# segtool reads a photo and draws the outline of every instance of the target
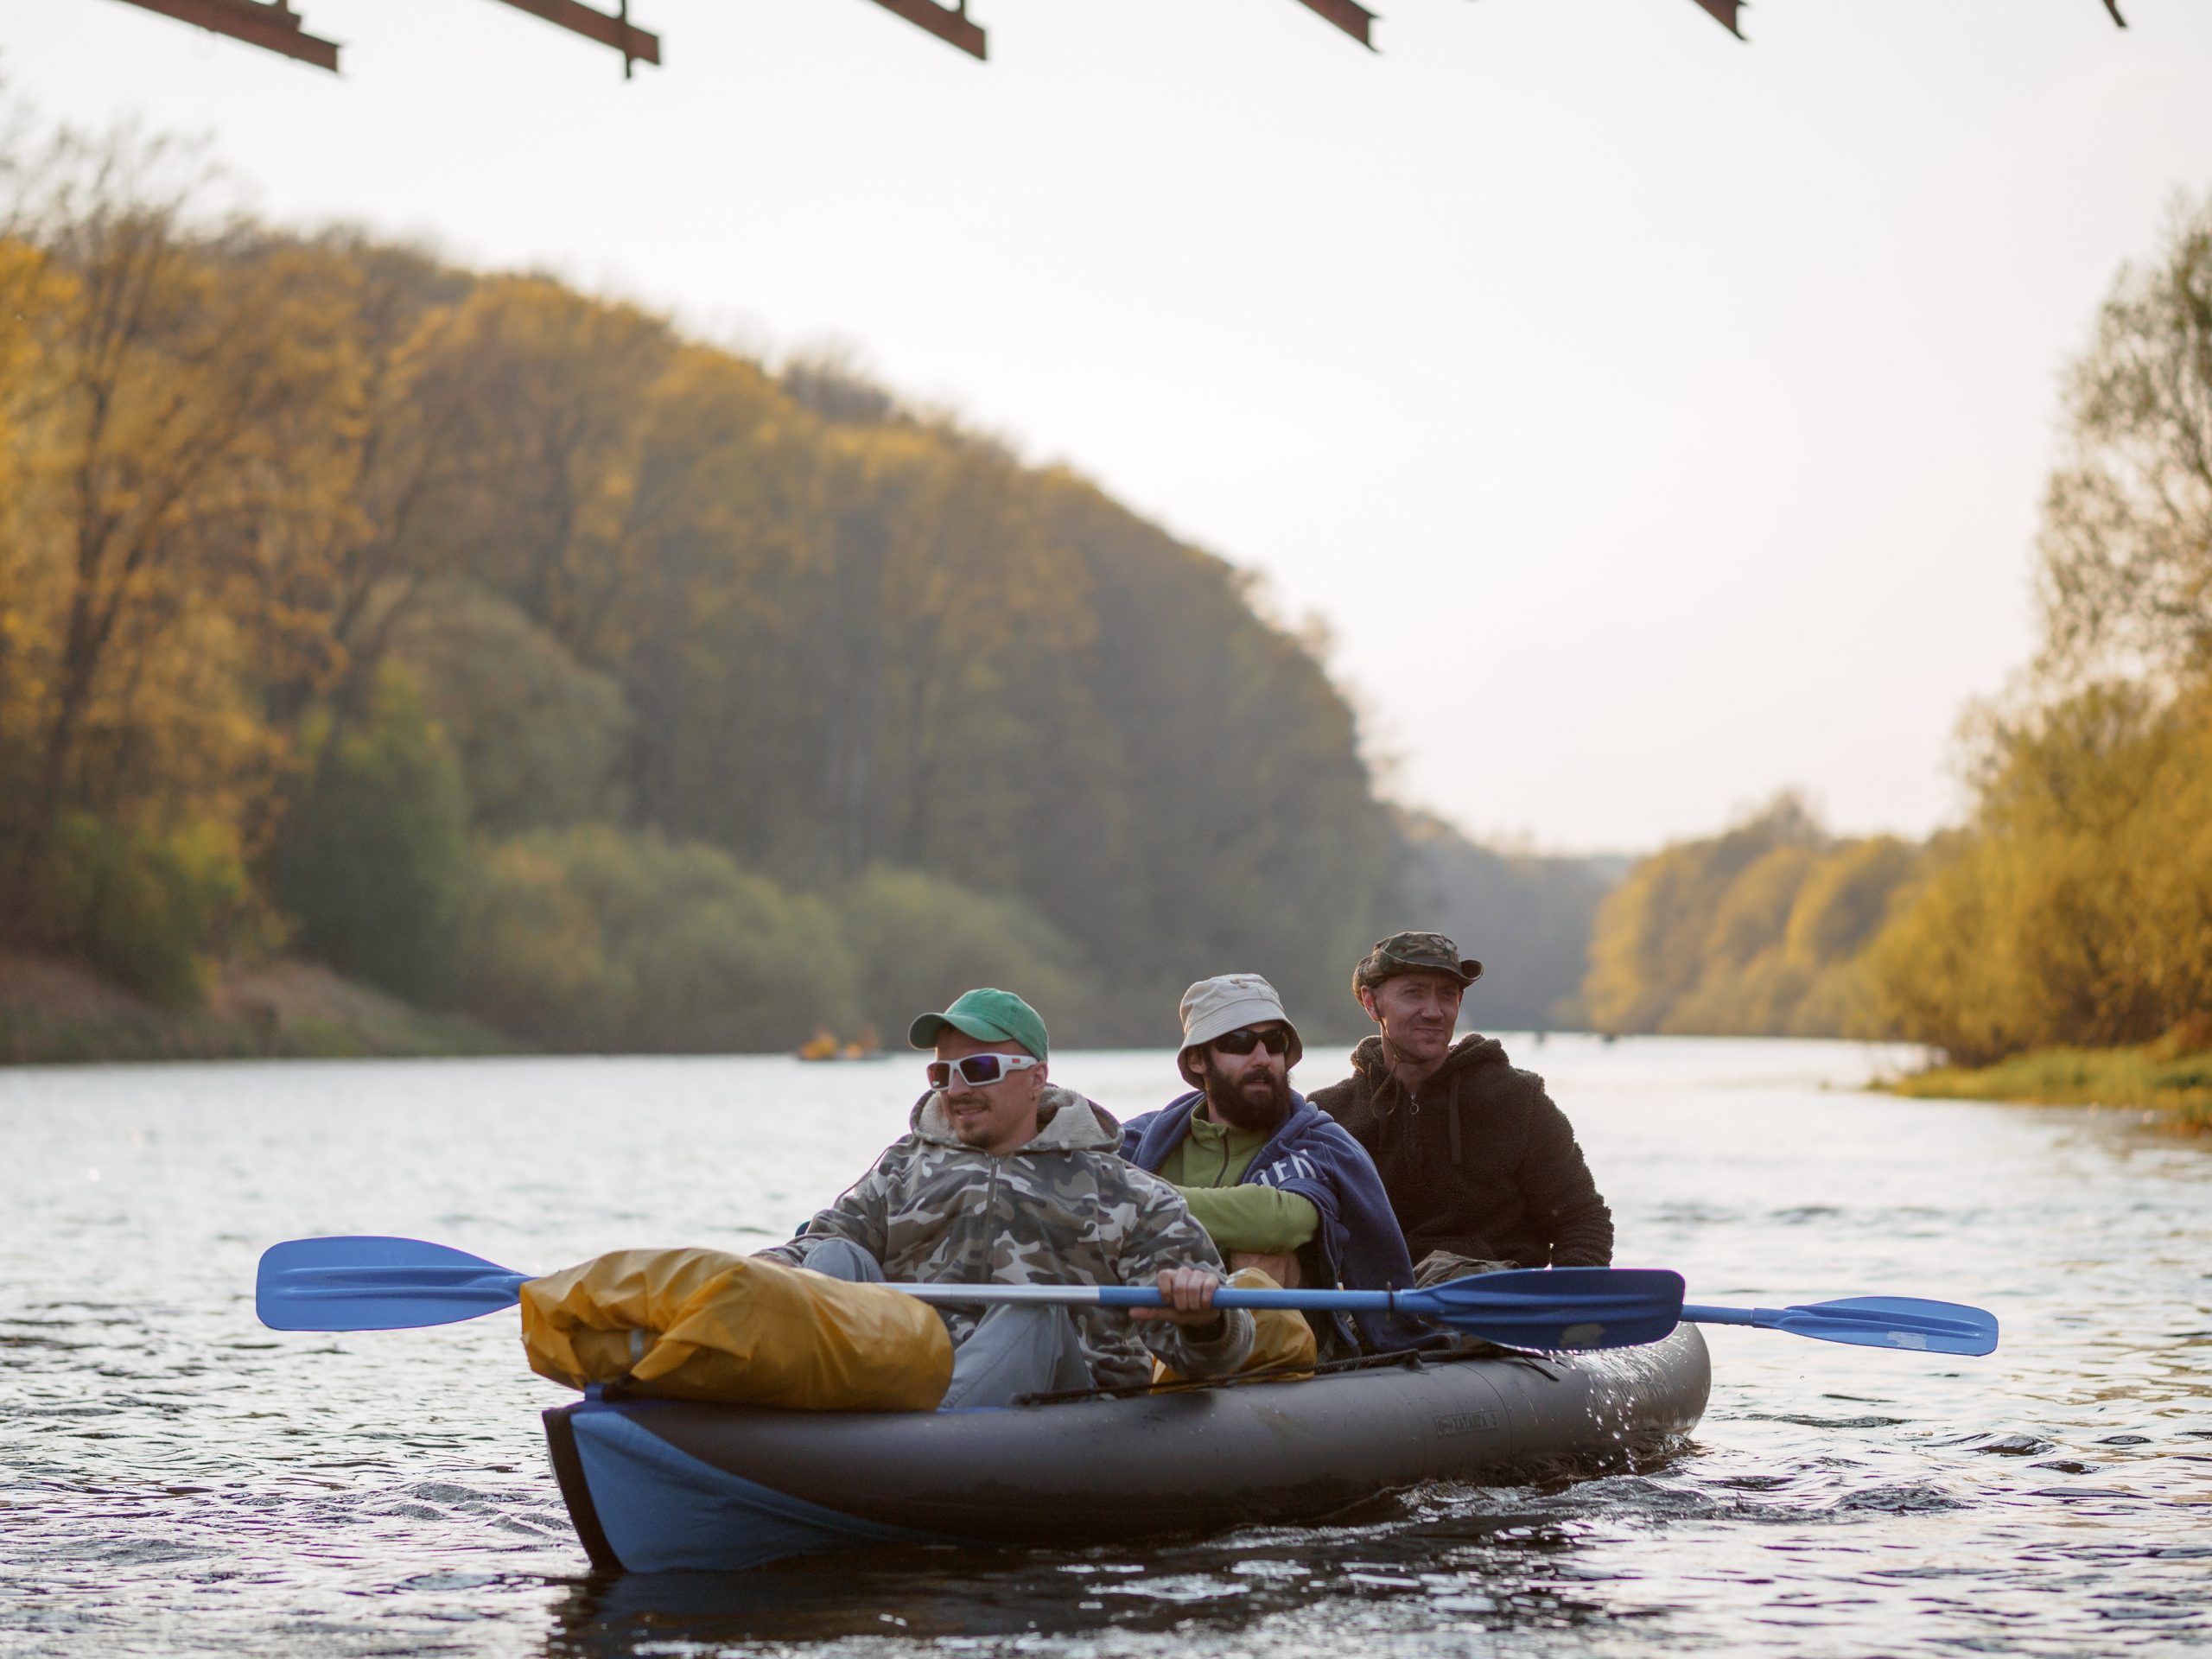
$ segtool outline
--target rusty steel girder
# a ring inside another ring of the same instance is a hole
[[[301,17],[283,0],[126,0],[145,9],[335,72],[338,67],[339,44],[304,34]]]
[[[1738,39],[1743,38],[1738,24],[1739,14],[1746,0],[1693,0]]]
[[[302,18],[287,0],[124,0],[129,3],[335,72],[339,67],[340,44],[305,34]],[[613,48],[622,54],[626,78],[633,62],[660,63],[660,42],[656,35],[628,23],[628,0],[620,0],[620,10],[613,16],[573,0],[502,0],[505,3],[540,17],[564,29]]]
[[[132,4],[335,72],[338,67],[339,44],[307,35],[290,0],[124,0]],[[626,79],[638,61],[658,66],[661,62],[659,37],[629,22],[627,0],[618,0],[613,16],[575,0],[500,0],[504,3],[619,51]],[[967,16],[967,0],[874,0],[874,3],[980,60],[987,57],[986,31]],[[1371,26],[1376,15],[1357,0],[1300,0],[1300,3],[1372,51]],[[1741,13],[1751,0],[1692,0],[1739,41]],[[2117,0],[2101,0],[2115,24],[2126,28]]]
[[[625,79],[630,78],[632,62],[641,61],[658,67],[660,60],[660,45],[658,36],[629,24],[627,0],[621,0],[618,14],[613,16],[580,3],[580,0],[504,0],[504,3],[538,16],[565,29],[617,49],[623,56]]]

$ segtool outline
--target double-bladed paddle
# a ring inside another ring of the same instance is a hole
[[[1986,1355],[1997,1346],[1995,1317],[1972,1306],[1910,1298],[1857,1298],[1777,1309],[1683,1306],[1681,1276],[1664,1269],[1557,1268],[1477,1274],[1430,1287],[1395,1291],[1263,1290],[1225,1287],[1215,1294],[1216,1306],[1332,1311],[1389,1311],[1426,1319],[1503,1346],[1545,1350],[1611,1348],[1657,1342],[1678,1320],[1747,1325],[1830,1342],[1959,1355]],[[264,1324],[279,1330],[344,1331],[407,1328],[469,1319],[514,1304],[528,1275],[442,1245],[403,1238],[348,1236],[294,1240],[270,1247],[260,1259],[256,1308]],[[1162,1306],[1157,1288],[1140,1286],[899,1285],[889,1287],[934,1304],[1040,1303],[1140,1307]]]
[[[1502,1346],[1543,1350],[1611,1348],[1657,1342],[1678,1324],[1684,1286],[1678,1274],[1654,1269],[1566,1268],[1505,1272],[1468,1277],[1427,1288],[1394,1291],[1217,1289],[1213,1302],[1219,1307],[1392,1311],[1431,1320]],[[528,1275],[447,1247],[404,1238],[359,1236],[301,1239],[272,1245],[260,1259],[256,1310],[270,1328],[322,1332],[407,1328],[467,1320],[515,1304]],[[1165,1305],[1158,1288],[1150,1286],[893,1284],[886,1287],[935,1304],[1036,1303],[1158,1308]]]

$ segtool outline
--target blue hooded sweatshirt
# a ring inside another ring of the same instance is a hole
[[[1314,1205],[1319,1218],[1314,1241],[1329,1276],[1349,1289],[1409,1288],[1415,1281],[1407,1247],[1373,1160],[1358,1142],[1328,1115],[1293,1090],[1290,1109],[1279,1129],[1251,1159],[1238,1185],[1260,1183],[1303,1198]],[[1123,1126],[1120,1155],[1142,1170],[1156,1173],[1189,1132],[1191,1119],[1205,1099],[1200,1090],[1179,1096],[1162,1109],[1134,1118]],[[1357,1346],[1372,1352],[1395,1351],[1435,1344],[1444,1338],[1411,1320],[1385,1313],[1362,1312],[1351,1317],[1357,1325]],[[1349,1346],[1354,1340],[1343,1313],[1333,1316]]]

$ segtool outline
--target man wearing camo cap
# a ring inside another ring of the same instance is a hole
[[[1540,1076],[1512,1066],[1497,1039],[1472,1034],[1453,1043],[1464,991],[1483,971],[1441,933],[1408,931],[1382,939],[1354,970],[1354,994],[1379,1031],[1361,1041],[1351,1057],[1353,1077],[1311,1096],[1365,1147],[1379,1170],[1424,1285],[1490,1265],[1526,1268],[1611,1265],[1612,1221],[1564,1113],[1549,1099]]]

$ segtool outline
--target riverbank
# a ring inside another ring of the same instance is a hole
[[[129,1062],[171,1059],[390,1058],[501,1054],[518,1052],[518,1046],[472,1020],[425,1013],[311,963],[287,960],[225,969],[202,1008],[163,1009],[78,964],[45,956],[0,953],[0,1064]]]
[[[2170,1117],[2177,1126],[2194,1132],[2212,1131],[2212,1046],[2205,1046],[2202,1033],[2190,1033],[2193,1040],[2164,1039],[2140,1046],[2109,1049],[2051,1049],[2019,1055],[1985,1068],[1942,1067],[1876,1084],[1888,1092],[1910,1097],[1996,1100],[2031,1103],[2095,1106],[2152,1110]]]

